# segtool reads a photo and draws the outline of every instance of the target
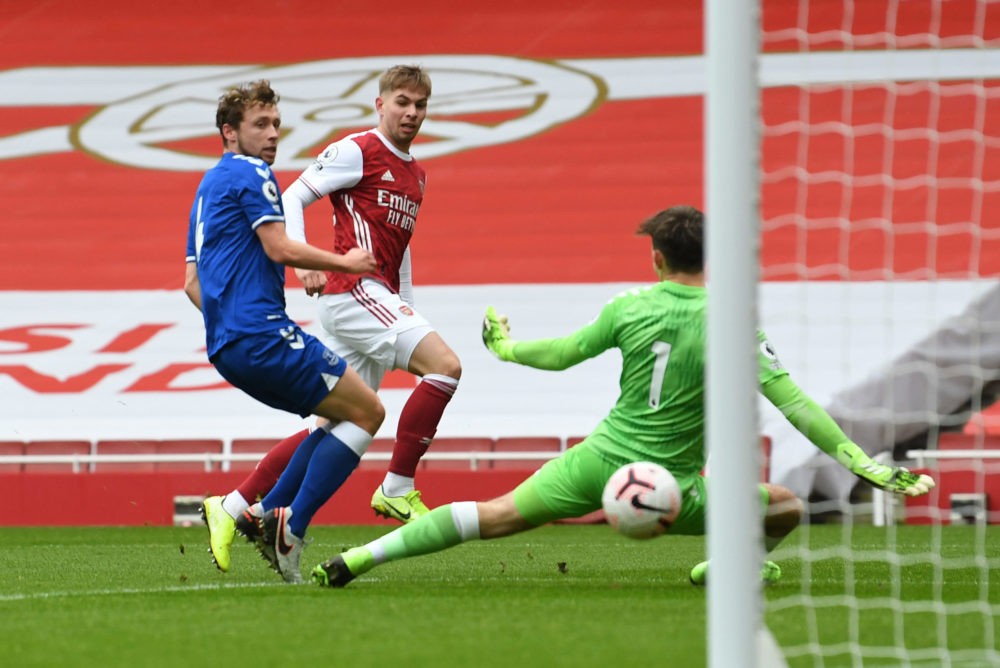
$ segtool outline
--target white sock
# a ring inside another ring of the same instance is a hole
[[[387,496],[392,497],[397,497],[402,496],[414,489],[414,478],[399,475],[388,471],[382,484],[383,493]]]
[[[373,435],[368,433],[363,429],[355,424],[350,422],[341,422],[326,431],[339,440],[360,458],[364,455],[373,439]]]
[[[246,501],[238,491],[234,490],[224,497],[222,504],[223,509],[235,520],[242,512],[248,508],[250,504]]]
[[[381,539],[377,539],[369,543],[364,547],[372,553],[374,563],[377,565],[384,563],[385,559],[385,551]]]
[[[463,542],[466,541],[480,538],[478,507],[477,502],[452,502],[451,507],[452,519],[459,533]]]

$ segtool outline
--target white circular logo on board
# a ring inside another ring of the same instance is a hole
[[[231,86],[258,79],[268,79],[279,95],[283,130],[275,170],[305,170],[328,143],[346,131],[364,130],[379,124],[374,106],[378,77],[391,65],[412,62],[426,68],[434,84],[427,118],[412,152],[421,160],[479,147],[510,142],[534,135],[584,114],[605,100],[606,89],[597,77],[555,63],[488,55],[439,55],[416,57],[377,57],[329,60],[274,67],[247,68],[221,75],[168,84],[105,106],[75,129],[72,141],[82,151],[134,167],[179,171],[205,171],[217,162],[219,153],[200,155],[176,148],[185,142],[218,136],[214,121],[219,96]]]

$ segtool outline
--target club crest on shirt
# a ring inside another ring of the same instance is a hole
[[[316,172],[321,172],[327,164],[334,162],[339,154],[339,148],[335,145],[330,145],[315,159],[311,166],[311,169]]]
[[[413,316],[414,314],[413,310],[406,304],[400,305],[398,310],[404,315],[409,316]]]
[[[277,204],[280,199],[278,192],[277,185],[272,181],[265,181],[262,186],[262,191],[265,197],[273,204]]]
[[[780,361],[777,357],[776,353],[769,341],[765,340],[759,343],[759,349],[761,353],[769,362],[771,370],[777,370],[782,368],[782,365]]]
[[[337,366],[340,361],[340,357],[336,353],[326,348],[323,352],[323,358],[327,361],[330,366]]]

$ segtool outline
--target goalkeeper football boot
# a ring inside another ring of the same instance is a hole
[[[689,577],[691,584],[699,586],[704,586],[707,582],[708,561],[703,561],[694,566],[690,572]]]
[[[229,571],[231,560],[231,549],[236,529],[235,522],[222,506],[223,496],[212,496],[204,499],[201,509],[202,518],[208,529],[210,545],[209,549],[216,567],[224,573]]]
[[[765,561],[761,571],[761,579],[764,585],[767,586],[775,584],[780,580],[782,573],[780,566],[772,561]]]
[[[262,531],[256,542],[257,547],[261,554],[282,577],[287,582],[293,584],[302,584],[303,580],[300,570],[300,560],[305,541],[292,533],[287,523],[293,513],[290,508],[285,507],[267,511],[260,520]],[[272,551],[274,556],[270,557]]]
[[[381,484],[375,492],[371,500],[371,506],[377,515],[389,519],[394,519],[404,523],[408,523],[430,512],[428,508],[421,500],[421,493],[417,490],[413,490],[402,496],[396,497],[385,496]]]
[[[760,573],[761,579],[765,586],[773,584],[779,581],[782,575],[780,566],[772,561],[765,561]],[[692,568],[689,577],[690,582],[695,585],[702,586],[706,585],[707,581],[708,568],[709,562],[703,561]]]
[[[314,567],[311,573],[312,580],[320,586],[335,588],[343,588],[357,576],[373,568],[375,564],[371,552],[364,548],[353,548],[326,561]]]

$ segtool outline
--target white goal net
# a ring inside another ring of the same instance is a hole
[[[776,411],[763,412],[764,432],[772,439],[771,479],[809,499],[810,520],[775,552],[791,579],[766,593],[765,619],[789,666],[1000,666],[1000,403],[994,403],[1000,391],[1000,2],[985,0],[763,0],[761,7],[761,180],[762,246],[761,323],[791,374],[871,454],[930,471],[939,487],[925,499],[887,504],[785,425]]]

